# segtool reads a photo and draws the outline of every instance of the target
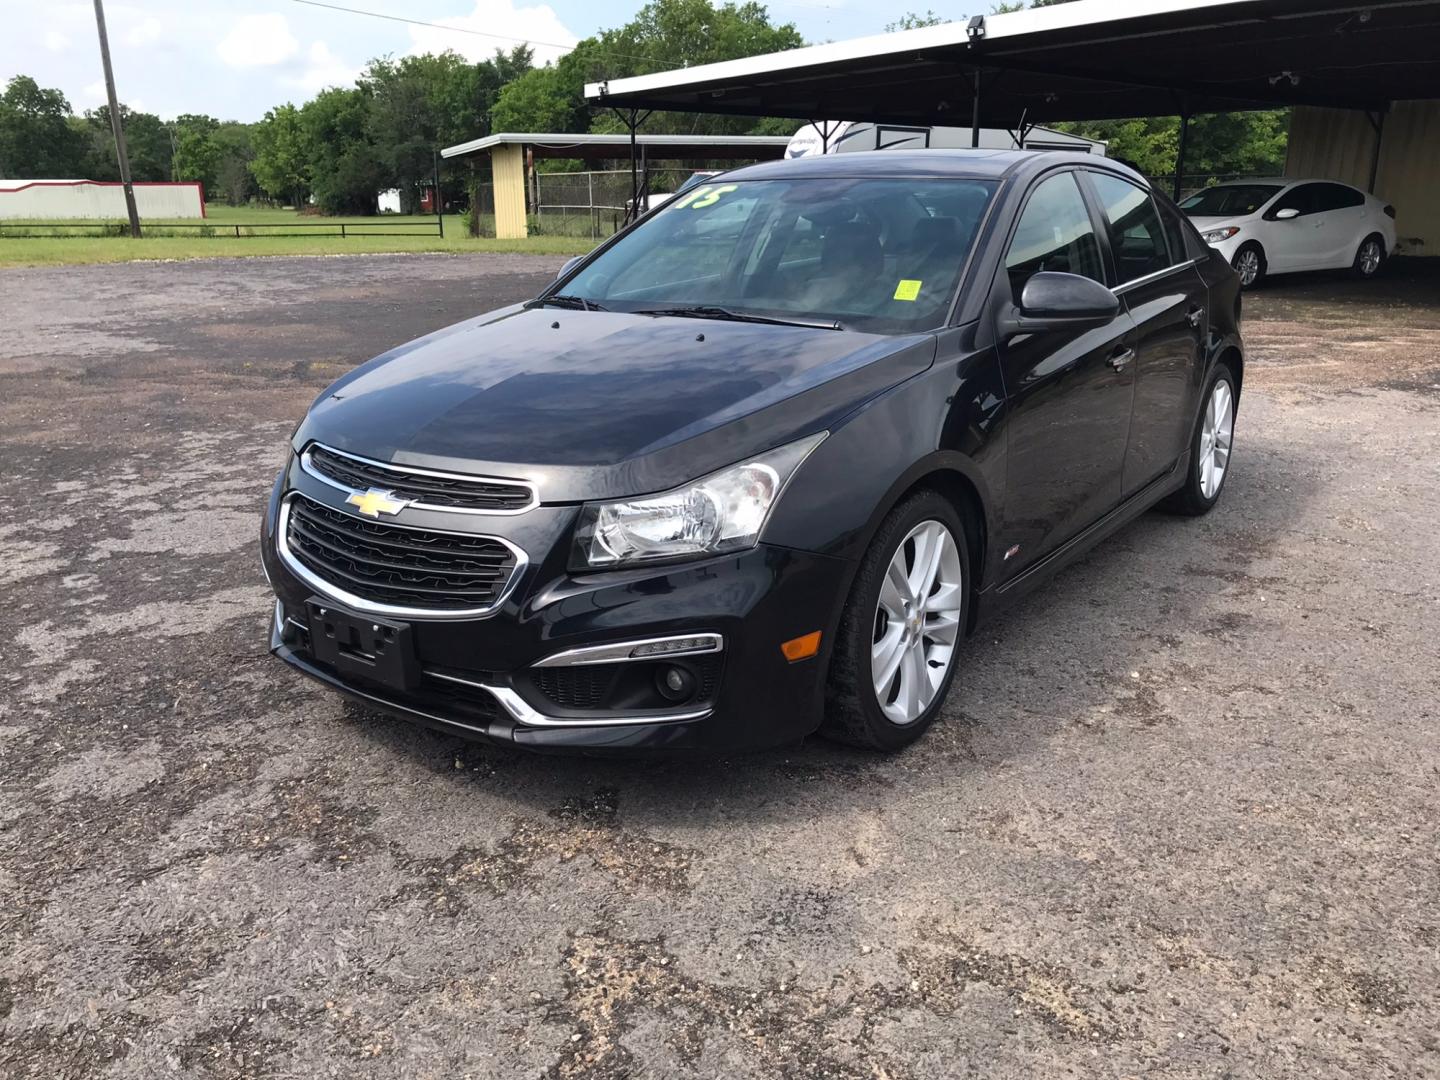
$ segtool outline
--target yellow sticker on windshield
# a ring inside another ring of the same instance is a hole
[[[705,208],[713,205],[718,202],[723,195],[738,189],[738,185],[729,184],[719,186],[709,190],[703,198],[699,198],[689,204],[689,208],[693,210]]]
[[[901,301],[913,301],[917,299],[922,286],[922,281],[911,279],[901,279],[898,284],[893,299]]]

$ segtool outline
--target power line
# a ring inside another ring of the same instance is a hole
[[[574,44],[563,44],[523,38],[397,16],[384,13],[347,7],[315,0],[292,0],[296,3],[346,13],[373,17],[401,23],[445,30],[530,45],[538,45],[566,50],[574,49]]]
[[[569,51],[575,48],[574,44],[563,44],[507,35],[392,15],[386,13],[354,8],[315,0],[293,0],[294,3],[345,13],[372,17],[405,24],[437,29],[529,45],[537,45]],[[628,59],[638,61],[652,67],[657,65],[653,59],[630,54],[617,53],[606,50],[606,58]]]

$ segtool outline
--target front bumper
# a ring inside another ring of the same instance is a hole
[[[405,692],[375,684],[323,663],[310,645],[307,604],[314,600],[344,614],[347,608],[300,578],[277,555],[275,529],[282,483],[277,481],[262,537],[262,561],[278,601],[269,647],[278,658],[322,684],[372,708],[460,736],[534,750],[631,753],[649,751],[729,751],[789,744],[814,731],[820,721],[829,648],[852,567],[844,560],[763,544],[749,551],[695,563],[585,574],[570,573],[564,565],[575,507],[545,507],[512,520],[528,532],[523,542],[532,559],[501,606],[487,618],[421,619],[408,624],[422,678]],[[713,683],[697,700],[660,708],[585,708],[547,698],[535,665],[560,653],[611,643],[686,634],[717,634],[724,649],[708,660]],[[818,630],[822,632],[820,653],[792,664],[781,652],[782,643]],[[508,527],[492,519],[484,527],[492,532]],[[534,545],[543,535],[549,546],[541,551]]]
[[[1220,253],[1227,263],[1233,264],[1235,254],[1241,246],[1251,238],[1242,230],[1238,234],[1218,243],[1208,244],[1211,248]]]

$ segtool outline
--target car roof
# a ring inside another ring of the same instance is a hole
[[[931,149],[911,151],[886,150],[820,155],[765,162],[739,168],[726,174],[728,179],[850,178],[872,176],[878,178],[933,177],[983,179],[1002,179],[1038,172],[1059,165],[1083,165],[1109,170],[1150,188],[1149,182],[1139,173],[1116,160],[1079,152],[1060,151],[974,149]]]

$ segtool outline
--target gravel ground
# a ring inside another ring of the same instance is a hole
[[[917,749],[888,759],[813,743],[787,752],[711,763],[618,763],[526,757],[469,745],[344,705],[266,657],[267,594],[254,548],[261,504],[289,431],[324,383],[379,350],[476,311],[533,294],[561,260],[523,257],[376,257],[228,261],[0,271],[0,443],[6,476],[0,574],[8,620],[0,635],[0,1074],[8,1078],[119,1077],[849,1077],[1440,1077],[1440,749],[1440,292],[1436,278],[1278,281],[1248,304],[1249,367],[1226,500],[1205,520],[1145,516],[972,641],[945,717]]]

